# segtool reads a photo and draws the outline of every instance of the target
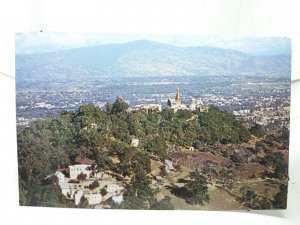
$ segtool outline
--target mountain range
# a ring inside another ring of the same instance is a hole
[[[243,76],[247,75],[256,76],[262,75],[273,76],[282,76],[286,77],[290,76],[291,70],[291,54],[273,54],[275,55],[252,54],[238,51],[207,46],[183,47],[174,46],[145,40],[140,40],[121,44],[108,44],[99,46],[85,47],[40,54],[16,55],[16,75],[17,81],[31,80],[60,79],[70,79],[94,77],[105,76],[113,77],[120,76],[172,76],[176,75],[181,76],[201,76],[212,75],[217,76],[230,75]]]

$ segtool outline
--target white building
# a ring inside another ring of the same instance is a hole
[[[84,194],[84,198],[85,196],[87,200],[89,205],[96,205],[101,203],[102,199],[102,195],[98,193],[92,193],[90,194]]]
[[[120,195],[116,195],[112,196],[112,200],[117,204],[121,204],[123,201],[123,194],[118,194]]]
[[[76,191],[74,195],[75,205],[81,204],[80,203],[81,199],[83,195],[83,192],[81,191]]]
[[[125,111],[130,112],[144,111],[147,112],[147,113],[151,111],[154,112],[160,112],[161,110],[161,105],[159,104],[145,104],[141,105],[137,105],[132,107],[130,107]]]
[[[125,188],[117,184],[111,183],[109,184],[107,184],[107,188],[106,189],[108,193],[119,193]]]
[[[113,181],[111,176],[107,177],[106,181],[104,172],[98,172],[95,176],[91,177],[90,176],[93,171],[90,164],[79,164],[77,165],[70,165],[69,170],[70,178],[65,176],[62,172],[58,171],[54,174],[58,179],[58,185],[60,186],[62,194],[69,200],[74,200],[75,205],[79,205],[83,197],[87,200],[89,205],[97,205],[109,198],[114,196],[114,202],[119,204],[123,201],[123,197],[122,192],[125,188],[123,186]],[[69,181],[73,180],[77,180],[78,175],[84,174],[89,178],[89,180],[79,184]],[[88,189],[88,184],[94,180],[98,181],[100,186],[97,189],[98,191]],[[106,188],[107,194],[103,197],[99,192],[100,188]],[[97,180],[101,178],[100,181]],[[53,174],[49,176],[48,177],[52,176]]]
[[[175,113],[179,110],[186,110],[189,108],[187,106],[183,104],[178,105],[174,104],[176,105],[172,105],[171,108],[172,109],[174,110],[174,114]]]
[[[190,105],[188,106],[184,104],[182,104],[181,98],[179,90],[179,89],[177,86],[175,101],[173,101],[169,98],[167,102],[167,106],[171,109],[176,113],[179,110],[197,110],[201,112],[206,112],[208,111],[208,107],[200,100],[196,100],[195,98],[192,98],[192,101]]]
[[[197,104],[196,100],[194,99],[196,98],[192,98],[192,102],[189,107],[191,111],[192,110],[196,110]]]
[[[55,174],[54,174],[58,179],[58,183],[61,189],[63,195],[64,195],[68,198],[72,198],[71,196],[71,192],[72,192],[69,184],[65,179],[65,175],[62,173],[58,171],[57,170]]]
[[[137,138],[132,138],[131,142],[131,146],[136,147],[140,146],[139,145],[139,139]]]
[[[88,179],[88,177],[89,177],[92,171],[90,170],[91,166],[92,165],[85,164],[81,164],[79,165],[73,165],[69,166],[69,169],[70,179],[75,179],[73,180],[77,179],[78,175],[82,174],[86,174]]]
[[[165,169],[167,173],[171,173],[171,171],[174,171],[173,162],[170,160],[166,159],[165,162]]]
[[[58,179],[58,182],[65,182],[65,175],[59,171],[56,171],[55,175]]]

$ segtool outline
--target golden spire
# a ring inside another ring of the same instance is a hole
[[[176,105],[181,105],[181,99],[178,85],[176,91],[176,95],[175,99]]]

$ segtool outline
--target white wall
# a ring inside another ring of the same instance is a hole
[[[90,167],[90,165],[82,164],[79,165],[77,165],[69,166],[69,169],[70,179],[77,179],[78,175],[82,174],[80,173],[87,175],[86,179],[87,178],[88,179],[90,175],[91,171],[86,169],[89,167]]]
[[[300,129],[300,112],[299,108],[300,84],[295,82],[292,86],[291,133],[290,160],[290,178],[288,210],[284,211],[217,212],[181,211],[159,212],[128,211],[124,210],[116,211],[105,210],[99,211],[72,209],[64,209],[25,207],[18,207],[17,166],[15,127],[15,98],[14,67],[14,32],[21,31],[91,31],[122,33],[140,33],[197,34],[204,34],[225,35],[233,37],[243,36],[286,36],[292,38],[293,54],[292,79],[300,79],[299,59],[300,43],[299,22],[300,2],[296,0],[151,0],[147,1],[139,0],[19,0],[0,0],[0,101],[1,105],[0,116],[1,157],[0,162],[1,170],[9,171],[9,175],[5,181],[5,185],[0,185],[0,193],[7,193],[1,197],[0,206],[1,221],[19,224],[61,224],[67,221],[73,224],[86,224],[95,222],[101,217],[101,223],[110,224],[119,224],[133,221],[148,224],[248,224],[267,224],[278,225],[299,224],[299,210],[300,206],[299,195],[299,174],[300,155],[299,151],[300,141],[299,137]]]

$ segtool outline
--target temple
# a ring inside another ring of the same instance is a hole
[[[175,104],[177,105],[181,105],[181,100],[180,93],[178,85],[176,91]]]
[[[208,107],[200,100],[197,100],[193,97],[190,105],[186,105],[182,103],[182,100],[179,87],[177,86],[176,92],[175,101],[172,101],[169,97],[167,103],[167,107],[174,110],[174,112],[177,112],[179,110],[197,110],[201,112],[206,112],[208,111]]]

